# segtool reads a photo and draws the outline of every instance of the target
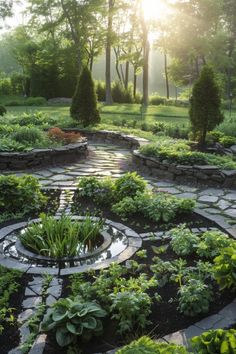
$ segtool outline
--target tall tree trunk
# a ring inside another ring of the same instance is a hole
[[[137,84],[137,75],[135,69],[134,71],[133,86],[133,97],[136,98]]]
[[[149,59],[150,45],[148,40],[147,38],[144,49],[144,55],[143,74],[143,103],[146,107],[148,105],[149,101]]]
[[[118,50],[115,48],[114,47],[114,51],[116,59],[115,66],[117,75],[120,82],[122,83],[122,80],[121,75],[119,69],[119,57]]]
[[[149,85],[149,60],[150,48],[150,44],[148,38],[148,31],[146,23],[144,18],[142,18],[143,41],[143,105],[147,106],[149,102],[149,93],[148,89]]]
[[[122,81],[122,83],[125,87],[125,75],[124,77],[123,67],[121,63],[120,65],[120,69]]]
[[[107,34],[106,53],[106,100],[106,104],[110,106],[113,102],[111,90],[111,45],[112,39],[111,41],[112,35],[112,27],[113,17],[112,12],[114,4],[114,0],[108,0],[108,21]]]
[[[166,89],[166,96],[168,100],[170,97],[169,83],[168,70],[168,61],[167,54],[165,51],[164,56],[164,65],[165,73]]]
[[[92,73],[93,67],[94,57],[95,56],[91,55],[90,60],[90,65],[89,65],[91,73]]]
[[[129,67],[130,65],[129,61],[126,61],[125,72],[125,87],[126,91],[128,89],[129,77]]]

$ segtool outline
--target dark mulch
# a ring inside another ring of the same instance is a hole
[[[55,214],[55,213],[59,206],[59,202],[60,192],[59,190],[44,190],[42,193],[48,196],[48,200],[47,205],[43,208],[36,214],[30,213],[32,214],[28,215],[21,219],[15,220],[9,220],[1,224],[0,227],[3,227],[11,224],[15,222],[18,222],[32,218],[37,218],[41,212]],[[0,338],[0,353],[3,354],[8,353],[9,350],[18,346],[20,338],[17,323],[13,325],[9,325],[8,323],[4,323],[4,330]],[[26,285],[32,279],[32,275],[23,274],[19,282],[20,284],[17,292],[11,296],[9,304],[9,308],[15,308],[14,313],[15,319],[22,310],[21,306],[23,299]]]
[[[2,334],[1,336],[0,334],[0,353],[2,354],[6,354],[12,349],[18,346],[20,340],[20,336],[18,328],[17,323],[12,324],[4,323],[3,326],[4,326],[4,330]],[[19,281],[19,286],[18,291],[11,296],[10,301],[9,300],[10,305],[9,307],[14,309],[14,315],[16,319],[22,310],[21,306],[24,296],[25,289],[28,283],[28,282],[32,280],[32,275],[23,274]]]
[[[116,222],[120,222],[136,231],[136,232],[141,233],[151,232],[158,231],[167,230],[181,223],[187,223],[191,227],[210,227],[216,225],[207,219],[200,217],[194,213],[189,213],[177,215],[172,221],[171,223],[161,223],[153,222],[145,218],[141,215],[138,214],[134,215],[133,214],[131,219],[122,219],[114,213],[112,212],[110,207],[104,206],[96,206],[92,200],[88,198],[80,198],[76,191],[74,196],[73,201],[72,211],[77,214],[81,214],[89,213],[92,215],[96,215]]]

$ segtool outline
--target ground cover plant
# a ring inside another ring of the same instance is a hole
[[[106,207],[104,210],[103,206],[109,206],[114,216],[121,217],[122,220],[132,217],[145,220],[142,222],[153,223],[167,223],[175,219],[178,215],[190,213],[193,209],[195,204],[193,200],[187,199],[179,199],[167,193],[153,193],[147,190],[145,181],[135,172],[130,172],[115,180],[108,178],[101,180],[95,177],[86,177],[79,179],[78,188],[74,198],[75,202],[73,207],[76,212],[81,211],[81,203],[86,205],[89,197],[96,206],[106,213]]]
[[[228,156],[224,156],[196,151],[191,149],[191,143],[185,140],[169,139],[168,138],[158,142],[142,146],[139,150],[143,155],[156,158],[161,161],[167,161],[170,163],[185,165],[213,165],[223,169],[236,169],[236,161],[234,157]]]
[[[2,175],[0,178],[0,210],[1,214],[0,219],[0,223],[1,223],[7,220],[12,220],[22,218],[28,216],[34,215],[38,216],[39,212],[46,211],[54,214],[57,209],[59,201],[59,195],[58,191],[41,191],[40,186],[38,179],[34,177],[29,175],[25,175],[21,177],[17,177],[13,175]]]
[[[18,117],[10,117],[8,120],[0,119],[0,152],[23,152],[32,150],[34,148],[39,148],[56,147],[77,142],[82,141],[82,136],[78,133],[63,132],[60,128],[56,127],[51,128],[55,123],[55,119],[49,118],[40,112],[39,112],[29,114],[25,113]]]
[[[39,223],[34,223],[28,226],[20,236],[21,243],[28,249],[38,254],[54,258],[73,257],[78,256],[86,251],[91,252],[99,242],[100,234],[103,228],[103,220],[94,221],[88,216],[82,221],[74,221],[68,216],[62,215],[58,220],[51,216],[47,216],[46,214],[41,214]]]
[[[15,270],[11,270],[7,268],[0,266],[0,334],[1,352],[6,353],[14,346],[18,345],[20,337],[18,332],[17,317],[21,310],[21,302],[22,302],[27,282],[30,278],[30,276],[23,275],[20,271]]]

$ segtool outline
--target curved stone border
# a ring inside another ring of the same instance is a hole
[[[16,241],[15,245],[16,249],[21,256],[25,257],[30,260],[34,260],[38,262],[43,264],[46,263],[59,264],[65,262],[73,262],[88,259],[97,255],[105,250],[110,246],[112,241],[110,236],[106,231],[102,231],[101,234],[103,241],[101,245],[92,252],[84,253],[79,256],[75,257],[54,258],[40,255],[30,251],[24,247],[24,246],[19,239]]]
[[[32,151],[26,152],[21,153],[21,152],[6,153],[0,152],[0,170],[17,170],[34,168],[38,168],[48,166],[52,166],[64,162],[72,162],[86,157],[88,153],[87,146],[87,141],[74,144],[69,144],[61,147],[49,149],[33,149]]]
[[[226,188],[236,188],[236,170],[221,170],[215,166],[201,165],[189,166],[173,164],[167,162],[159,161],[158,159],[146,156],[142,154],[135,150],[133,153],[133,162],[144,172],[155,177],[159,177],[168,179],[183,183],[183,182],[196,184],[197,185],[201,185],[217,187]]]
[[[142,244],[142,239],[139,234],[134,231],[123,224],[114,222],[106,219],[105,222],[106,225],[113,227],[125,235],[128,243],[126,248],[119,254],[111,258],[101,262],[90,265],[87,264],[85,265],[61,269],[58,267],[53,268],[51,267],[47,267],[33,266],[30,264],[22,263],[17,260],[15,260],[0,253],[0,265],[9,268],[14,269],[18,269],[29,274],[43,274],[47,273],[53,275],[58,275],[62,276],[69,275],[77,273],[82,273],[91,270],[96,270],[108,268],[113,262],[121,263],[129,259],[141,248]],[[30,223],[27,222],[22,222],[16,224],[10,225],[1,229],[0,230],[0,241],[2,241],[6,236],[14,231],[24,228]],[[78,216],[74,216],[74,219],[80,219],[84,217]],[[29,222],[31,223],[40,220],[36,219]],[[99,219],[98,217],[93,219]]]
[[[136,149],[145,144],[149,143],[150,142],[146,139],[142,138],[131,135],[127,135],[119,132],[103,130],[97,131],[92,131],[84,129],[71,129],[67,128],[69,129],[62,129],[65,131],[74,132],[78,132],[85,136],[89,140],[96,142],[107,144],[111,144],[118,145],[125,147],[129,149]]]

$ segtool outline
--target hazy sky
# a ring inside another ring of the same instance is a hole
[[[26,3],[27,2],[23,0],[17,1],[14,0],[13,3],[13,15],[11,18],[7,18],[4,22],[1,32],[6,32],[10,29],[22,23],[24,23],[24,17],[26,16],[21,13],[25,10]]]

